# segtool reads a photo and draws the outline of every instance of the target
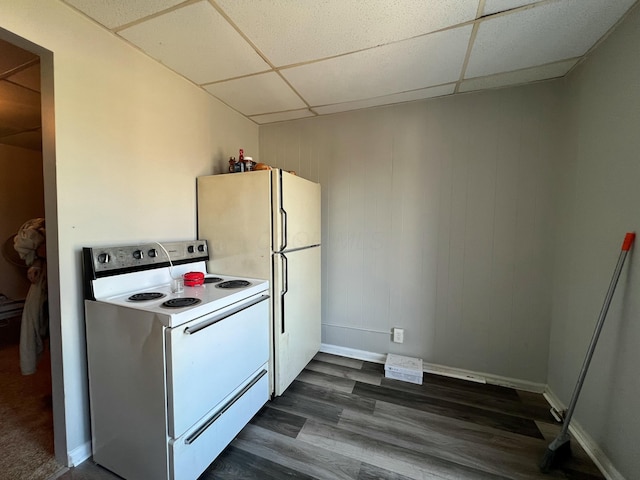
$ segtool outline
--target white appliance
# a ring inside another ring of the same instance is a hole
[[[278,169],[207,176],[197,178],[198,216],[198,237],[207,240],[212,254],[208,264],[210,269],[222,273],[270,279],[271,291],[271,331],[272,339],[270,363],[271,393],[280,396],[319,350],[321,337],[321,214],[320,185]]]
[[[205,470],[269,398],[268,368],[269,348],[269,321],[268,282],[263,280],[206,274],[206,261],[209,257],[207,243],[201,240],[163,244],[153,243],[125,246],[84,248],[85,311],[93,460],[125,479],[194,480]],[[205,284],[179,289],[171,282],[188,272],[205,273]]]

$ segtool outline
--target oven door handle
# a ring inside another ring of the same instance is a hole
[[[190,445],[200,436],[219,418],[230,408],[249,390],[263,377],[268,373],[266,369],[262,369],[248,384],[231,399],[215,414],[191,435],[184,440],[185,444]]]
[[[188,335],[194,334],[229,317],[254,306],[268,299],[270,295],[263,295],[251,301],[238,306],[224,313],[215,316],[207,320],[184,329],[184,333]]]

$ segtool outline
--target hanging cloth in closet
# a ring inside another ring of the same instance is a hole
[[[20,340],[20,364],[22,375],[29,375],[35,373],[39,358],[44,349],[44,340],[48,334],[47,289],[47,283],[46,260],[38,256],[37,252],[39,247],[43,246],[45,241],[45,222],[43,218],[37,218],[28,221],[20,228],[14,240],[14,247],[29,268],[28,275],[31,285],[26,297],[22,316]]]

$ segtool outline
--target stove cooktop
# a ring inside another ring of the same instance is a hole
[[[114,305],[125,308],[135,309],[152,313],[165,325],[173,327],[199,317],[219,310],[258,294],[268,294],[268,281],[259,279],[240,278],[228,276],[221,276],[215,275],[216,281],[192,287],[185,286],[181,293],[173,293],[169,284],[149,286],[143,290],[131,291],[97,299],[97,301]],[[233,288],[219,288],[220,283],[228,282]],[[214,276],[206,275],[205,280]]]
[[[206,262],[209,258],[206,240],[191,240],[160,244],[156,242],[111,247],[83,248],[83,257],[85,300],[109,305],[116,308],[123,308],[151,315],[169,328],[227,308],[255,296],[268,295],[269,283],[265,280],[237,277],[228,275],[208,274]],[[203,272],[206,278],[203,285],[185,286],[181,292],[173,292],[171,286],[172,280],[193,272]]]

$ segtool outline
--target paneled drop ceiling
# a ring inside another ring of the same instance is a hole
[[[204,0],[63,0],[69,5],[259,124],[531,82],[564,76],[607,34],[637,0]]]
[[[36,150],[41,150],[41,123],[40,74],[39,57],[0,39],[0,144],[3,144]]]
[[[564,76],[579,63],[639,0],[186,0],[62,0],[67,4],[257,123],[261,124],[531,82]],[[5,74],[0,79],[9,81],[11,89],[16,81]]]

